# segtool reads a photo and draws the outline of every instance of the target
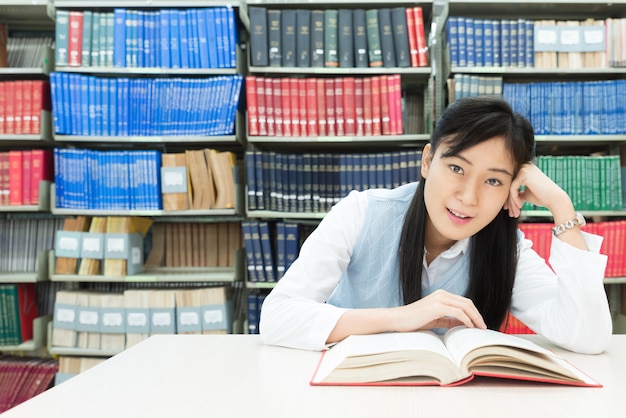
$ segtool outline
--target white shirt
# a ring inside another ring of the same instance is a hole
[[[563,242],[557,238],[552,240],[550,262],[553,272],[532,248],[532,242],[524,238],[520,243],[520,252],[512,297],[511,313],[536,332],[564,348],[583,353],[599,353],[607,346],[612,332],[612,322],[603,283],[607,257],[599,253],[602,237],[583,232],[589,251],[581,250]],[[299,256],[264,301],[260,321],[261,338],[265,343],[312,350],[325,349],[327,338],[346,309],[325,304],[346,269],[363,223],[368,202],[366,193],[352,192],[347,197],[335,205],[304,243]],[[469,238],[459,241],[428,265],[424,262],[425,279],[434,284],[468,248]]]

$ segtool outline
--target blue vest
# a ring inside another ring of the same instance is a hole
[[[376,189],[365,191],[368,195],[368,204],[363,225],[358,237],[349,263],[337,286],[326,302],[332,305],[345,308],[378,308],[399,306],[404,305],[399,280],[399,267],[398,246],[405,216],[416,189],[418,183],[411,183],[392,190]],[[455,294],[464,295],[469,281],[469,251],[466,251],[451,270],[431,287],[425,286],[425,280],[422,280],[422,295],[426,296],[438,289],[443,289]]]

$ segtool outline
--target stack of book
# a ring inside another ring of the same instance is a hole
[[[45,181],[51,182],[53,179],[53,156],[51,150],[35,149],[29,150],[18,150],[4,151],[0,152],[0,206],[14,205],[18,206],[25,205],[38,205],[40,202],[40,182]]]

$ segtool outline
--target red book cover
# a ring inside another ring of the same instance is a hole
[[[381,76],[373,76],[372,79],[372,133],[374,136],[378,136],[382,134],[381,121]]]
[[[282,80],[279,78],[272,78],[272,89],[273,107],[275,131],[276,136],[280,137],[284,136],[283,121],[283,115],[282,113],[283,109],[282,96],[283,98],[282,87]]]
[[[6,82],[0,82],[0,134],[4,134],[6,130],[6,121],[5,116],[6,112],[5,101],[6,101],[5,96],[5,86]]]
[[[363,107],[364,129],[364,136],[373,136],[372,119],[372,77],[367,77],[363,79]]]
[[[345,122],[345,135],[350,136],[356,136],[356,120],[355,97],[355,77],[345,77],[343,80],[343,103]]]
[[[291,117],[291,127],[293,136],[306,136],[306,131],[304,132],[301,131],[300,117],[299,105],[300,107],[299,88],[299,83],[297,78],[289,78],[290,88],[290,95]]]
[[[394,111],[393,115],[395,120],[393,134],[399,135],[403,133],[403,121],[402,102],[401,81],[401,77],[398,73],[390,76],[391,83],[390,84],[390,103],[390,107],[393,107]]]
[[[428,66],[428,60],[425,34],[423,16],[423,12],[422,7],[417,6],[413,8],[415,18],[415,22],[417,43],[418,53],[418,62],[420,67]]]
[[[68,48],[68,66],[82,66],[82,45],[83,23],[83,15],[82,11],[70,11],[69,18]]]
[[[336,77],[334,82],[335,94],[335,120],[336,122],[335,127],[337,136],[345,136],[345,114],[343,98],[344,90],[344,78],[340,77]]]
[[[388,85],[388,75],[380,76],[380,88],[379,92],[380,102],[380,111],[381,123],[382,135],[389,135],[391,131],[390,130],[390,113],[389,108]]]
[[[14,82],[14,92],[13,90],[14,98],[14,112],[13,116],[14,120],[14,134],[24,134],[24,126],[23,122],[24,110],[24,80],[18,80]]]
[[[410,57],[411,67],[419,67],[418,49],[417,42],[417,31],[415,23],[415,14],[412,8],[406,8],[405,10],[407,26],[407,32],[408,36]]]
[[[355,120],[356,130],[356,136],[364,136],[364,102],[363,91],[364,79],[360,77],[355,78],[354,97]]]
[[[5,152],[0,152],[0,206],[8,206],[10,203],[9,197],[10,195],[10,170],[9,155],[8,151],[3,151]]]
[[[284,136],[293,136],[291,107],[290,88],[290,79],[286,77],[281,78],[282,106],[282,112],[283,132]]]
[[[34,107],[33,96],[33,80],[23,80],[23,98],[22,121],[23,126],[22,130],[24,134],[34,134],[33,120],[33,111]]]
[[[38,316],[37,306],[36,289],[34,283],[18,283],[18,299],[20,315],[20,324],[22,341],[28,341],[33,339],[33,322]]]
[[[267,121],[267,136],[276,136],[274,113],[273,83],[272,78],[264,78],[265,98],[265,106]]]
[[[298,78],[298,105],[300,132],[301,136],[309,136],[308,127],[307,114],[308,116],[307,107],[307,93],[306,78]]]
[[[257,76],[246,76],[245,82],[246,92],[247,117],[248,123],[248,135],[253,136],[258,136],[259,134],[258,105],[257,104],[257,95],[256,91],[257,87]]]
[[[27,205],[31,204],[31,192],[32,164],[32,154],[31,150],[22,150],[22,204]]]
[[[263,136],[268,136],[267,121],[266,103],[265,92],[265,83],[263,77],[257,77],[256,82],[256,97],[258,113],[258,119],[259,131],[258,135]]]
[[[5,88],[5,128],[4,133],[9,134],[16,134],[15,127],[15,81],[8,81],[3,83]]]
[[[22,184],[22,151],[18,150],[9,150],[10,184],[10,205],[23,205]]]
[[[325,81],[326,92],[325,97],[326,95],[327,123],[327,136],[336,136],[336,130],[335,107],[335,86],[334,88],[335,80],[332,78],[326,78]]]
[[[394,75],[386,76],[387,86],[388,105],[389,113],[389,132],[391,136],[397,134],[397,110],[395,104],[395,82]],[[400,111],[401,114],[401,108]]]
[[[318,134],[321,136],[327,136],[327,115],[326,94],[325,79],[319,77],[316,81],[317,108],[318,130]]]
[[[52,182],[54,174],[53,171],[53,155],[50,150],[36,149],[31,150],[31,200],[30,204],[39,205],[39,193],[40,187],[39,183],[42,181],[48,181]]]
[[[319,134],[318,127],[317,100],[317,78],[306,78],[307,107],[307,119],[308,125],[307,130],[309,136],[316,136]]]

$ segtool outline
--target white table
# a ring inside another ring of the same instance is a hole
[[[1,418],[95,418],[104,417],[108,418],[257,417],[452,417],[456,418],[485,417],[606,417],[626,416],[626,335],[614,335],[606,352],[597,356],[575,354],[555,348],[536,335],[529,338],[560,353],[575,365],[603,384],[604,388],[583,388],[490,379],[477,380],[457,387],[313,387],[308,384],[321,353],[266,346],[262,345],[257,335],[174,335],[152,337],[73,378],[6,412]]]

